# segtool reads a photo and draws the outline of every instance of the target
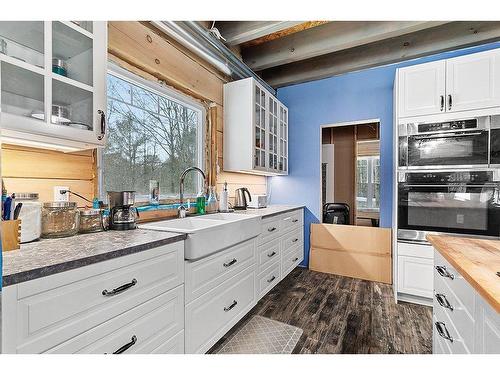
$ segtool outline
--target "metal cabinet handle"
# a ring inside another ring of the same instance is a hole
[[[268,228],[268,232],[272,232],[276,230],[278,228],[274,227],[270,227],[272,228]]]
[[[298,238],[296,238],[291,241],[293,243],[294,243],[298,241]]]
[[[292,219],[292,223],[295,223],[299,221],[298,219]]]
[[[291,262],[295,262],[300,259],[297,257]]]
[[[440,111],[443,111],[444,109],[444,105],[445,101],[444,99],[444,95],[440,95]]]
[[[451,110],[452,106],[452,96],[450,93],[448,96],[448,110]]]
[[[273,282],[276,278],[274,275],[269,279],[266,281],[269,283]]]
[[[276,255],[276,252],[274,251],[271,253],[266,255],[269,257],[270,258]]]
[[[235,300],[233,300],[232,304],[226,307],[224,307],[224,311],[227,312],[231,310],[237,305],[237,301]]]
[[[136,344],[137,340],[137,336],[133,335],[130,342],[124,345],[112,353],[115,354],[121,354],[123,353],[131,347]]]
[[[438,302],[442,307],[450,309],[452,311],[453,311],[453,307],[449,302],[444,294],[438,294],[435,294],[436,299]]]
[[[447,270],[445,266],[435,266],[435,268],[440,276],[449,278],[452,280],[454,279],[454,275]]]
[[[435,326],[439,335],[445,339],[451,341],[449,342],[453,342],[453,339],[449,333],[446,327],[445,323],[439,321],[435,323]]]
[[[100,135],[97,136],[98,140],[102,140],[104,138],[106,131],[106,119],[105,112],[101,110],[98,110],[98,114],[100,115],[100,127],[101,127],[100,131]]]
[[[109,291],[106,289],[103,290],[102,293],[103,296],[113,296],[121,293],[129,289],[137,284],[137,280],[135,278],[129,283],[125,284],[110,291]]]
[[[238,261],[236,260],[238,259],[234,258],[232,260],[226,263],[223,263],[224,268],[225,267],[229,267],[233,265]]]

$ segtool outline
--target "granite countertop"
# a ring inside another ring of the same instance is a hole
[[[500,270],[500,240],[478,239],[473,238],[439,235],[428,235],[427,239],[434,247],[472,286],[499,314],[500,312],[500,277],[498,273]]]
[[[263,218],[269,217],[281,214],[295,210],[304,208],[304,205],[271,205],[265,208],[255,209],[249,208],[246,210],[235,210],[234,213],[246,214],[259,215]]]
[[[45,239],[27,244],[23,244],[20,249],[3,253],[3,287],[15,284],[88,265],[114,258],[146,250],[171,243],[184,240],[187,235],[174,233],[136,229],[127,231],[109,231],[90,234],[83,234],[71,237],[55,239]]]

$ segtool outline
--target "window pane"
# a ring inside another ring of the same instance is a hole
[[[136,190],[138,201],[148,201],[149,180],[159,180],[161,197],[179,196],[179,177],[185,168],[198,164],[198,136],[201,136],[201,112],[170,99],[147,90],[114,76],[108,75],[108,114],[109,132],[108,141],[103,153],[103,174],[104,192],[110,190]],[[185,187],[185,195],[196,195],[198,188],[197,175],[193,173],[186,176]]]

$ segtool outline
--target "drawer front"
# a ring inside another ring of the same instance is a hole
[[[170,339],[184,328],[184,289],[182,285],[170,291],[164,293],[117,317],[80,335],[75,337],[48,351],[48,353],[85,353],[92,354],[113,353],[120,349],[127,353],[134,353],[139,352],[146,353],[148,348],[154,350],[157,346],[151,343],[159,334],[166,340]]]
[[[451,354],[469,354],[470,352],[469,348],[465,344],[462,338],[449,317],[446,312],[442,309],[438,309],[433,311],[434,312],[433,327],[433,336],[436,335],[436,340],[441,340],[448,345]],[[441,328],[441,334],[438,328],[438,324]],[[444,338],[449,337],[450,339]]]
[[[256,240],[252,239],[204,259],[185,263],[185,274],[186,300],[188,303],[192,301],[203,294],[216,287],[236,274],[256,262]]]
[[[401,242],[397,242],[398,252],[398,256],[406,256],[417,257],[422,258],[433,259],[434,255],[434,250],[431,245],[411,243]]]
[[[61,273],[52,282],[55,288],[34,294],[38,286],[19,284],[17,315],[17,350],[30,353],[41,352],[109,320],[182,283],[184,276],[183,261],[183,242],[147,251],[152,257],[106,272],[85,272],[86,267],[76,270],[78,274],[85,277],[65,283],[65,278],[71,279],[73,271]],[[40,281],[46,289],[51,284],[44,278]],[[100,266],[96,264],[92,269],[94,271]],[[101,266],[106,269],[105,261]]]
[[[455,295],[445,282],[442,277],[435,277],[434,282],[434,297],[433,306],[434,310],[440,309],[444,309],[466,344],[468,348],[473,348],[474,338],[474,322],[473,315],[465,308],[461,302]]]
[[[259,247],[257,252],[258,256],[258,272],[260,272],[267,268],[272,264],[279,261],[281,257],[281,251],[280,240],[279,238],[260,246]]]
[[[266,294],[276,285],[278,284],[281,279],[281,275],[280,270],[281,267],[279,262],[273,265],[272,265],[267,269],[261,272],[257,277],[257,295],[258,299],[262,298]]]
[[[250,267],[224,283],[190,303],[186,305],[186,325],[185,346],[187,354],[198,353],[204,353],[217,341],[245,314],[255,305],[255,267]]]
[[[291,249],[297,247],[295,246],[303,247],[303,232],[301,228],[292,231],[284,235],[281,239],[281,248],[284,254],[289,252]]]
[[[295,229],[300,228],[303,226],[303,211],[301,210],[296,210],[298,211],[294,211],[281,215],[281,228],[282,232],[287,232],[287,231]]]
[[[173,337],[169,339],[165,337],[161,336],[156,337],[143,347],[142,353],[147,354],[147,353],[156,354],[184,354],[184,330],[182,330]]]
[[[263,219],[261,225],[261,233],[259,237],[259,244],[263,244],[277,238],[281,235],[280,224],[281,220],[280,217],[272,217],[267,219]]]
[[[282,260],[282,268],[281,266],[282,274],[282,279],[286,277],[290,272],[302,262],[304,255],[302,246],[297,246],[293,248],[287,253],[283,253]]]
[[[460,301],[462,306],[466,309],[469,315],[473,317],[474,311],[474,295],[475,293],[473,289],[469,284],[439,252],[435,250],[434,269],[434,278],[444,282],[447,286]]]
[[[398,292],[405,293],[411,295],[432,299],[433,297],[433,260],[431,259],[405,256],[398,256]]]

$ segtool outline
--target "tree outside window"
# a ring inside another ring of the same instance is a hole
[[[357,157],[357,174],[356,178],[357,182],[356,197],[357,209],[380,209],[380,156],[369,156],[367,157]]]

